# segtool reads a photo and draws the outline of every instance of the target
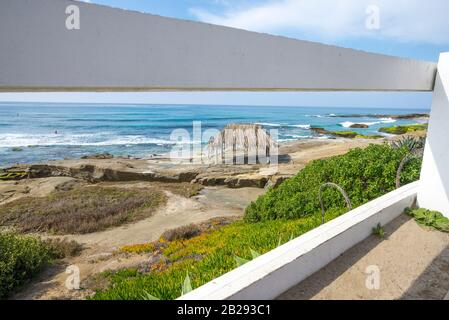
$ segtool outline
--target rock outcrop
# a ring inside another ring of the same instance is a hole
[[[364,129],[369,128],[369,125],[363,124],[359,124],[357,123],[352,125],[351,124],[350,128],[362,128]]]

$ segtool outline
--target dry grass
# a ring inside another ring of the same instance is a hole
[[[195,183],[183,182],[159,182],[153,181],[149,182],[135,181],[133,182],[105,182],[98,184],[98,186],[111,187],[131,189],[139,188],[144,189],[154,190],[158,190],[162,192],[167,191],[174,194],[188,198],[198,195],[203,188],[203,186],[199,184]]]
[[[122,247],[116,252],[121,253],[139,254],[153,252],[160,252],[161,248],[165,248],[169,242],[177,240],[187,240],[193,238],[206,232],[215,230],[239,220],[239,217],[219,217],[217,218],[213,218],[207,221],[197,224],[192,224],[165,231],[157,241],[149,243],[128,245]]]
[[[63,259],[67,257],[74,257],[79,255],[83,249],[83,246],[74,240],[70,241],[64,238],[65,239],[48,239],[44,241],[45,245],[49,248],[53,259]]]
[[[194,224],[189,224],[191,225],[184,226],[174,229],[169,230],[165,232],[162,234],[162,238],[168,240],[166,241],[171,241],[185,239],[189,239],[194,237],[200,234],[201,230],[199,226]]]
[[[47,232],[55,234],[81,234],[99,231],[107,228],[142,219],[151,216],[160,205],[165,204],[167,198],[162,191],[153,189],[149,190],[136,188],[130,189],[107,187],[92,186],[66,191],[56,192],[46,197],[32,198],[24,198],[11,202],[0,207],[0,225],[14,227],[21,232]]]
[[[153,183],[155,187],[162,190],[166,190],[171,192],[174,194],[182,196],[188,198],[198,195],[201,190],[202,190],[203,186],[200,185],[195,183],[189,183],[185,182],[179,183],[164,183],[156,182],[154,183]]]
[[[192,224],[165,231],[160,238],[163,242],[164,241],[187,240],[199,235],[207,231],[215,230],[238,220],[238,217],[221,217],[217,218],[213,218],[207,221],[197,224]]]

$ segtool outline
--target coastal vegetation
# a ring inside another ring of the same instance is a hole
[[[24,283],[50,263],[52,256],[50,248],[42,241],[35,237],[27,235],[21,235],[11,232],[0,232],[0,298],[5,298],[13,290]]]
[[[385,144],[369,146],[365,149],[355,149],[345,155],[311,162],[294,177],[286,181],[276,188],[272,188],[247,208],[244,220],[231,223],[220,228],[207,230],[199,233],[197,228],[191,226],[174,234],[171,241],[164,237],[153,243],[125,247],[121,250],[130,254],[151,253],[155,259],[150,265],[113,272],[109,271],[95,276],[91,281],[96,292],[92,299],[145,299],[147,295],[160,299],[174,299],[181,295],[183,282],[188,273],[193,289],[222,275],[255,257],[254,253],[263,254],[292,239],[318,227],[322,223],[318,194],[321,184],[331,181],[343,186],[354,206],[359,206],[394,189],[397,166],[408,151],[404,148],[394,148]],[[343,196],[334,189],[327,189],[322,193],[326,209],[324,221],[329,221],[339,216],[347,211]],[[419,179],[420,159],[418,159],[404,170],[403,178],[407,183]]]
[[[28,173],[26,172],[11,172],[1,171],[0,169],[0,181],[18,180],[26,178],[28,175]]]
[[[260,197],[246,209],[245,218],[246,222],[255,222],[279,219],[297,219],[305,216],[319,214],[320,206],[318,199],[318,193],[322,183],[331,182],[338,184],[347,192],[354,207],[361,205],[395,189],[395,180],[398,166],[408,151],[404,148],[393,148],[386,144],[382,145],[371,145],[365,149],[354,149],[345,155],[322,160],[316,160],[309,164],[294,177],[286,181],[277,188],[270,189],[267,193]],[[324,192],[324,206],[338,211],[345,207],[342,196],[335,190],[329,189]],[[402,173],[402,182],[407,183],[417,180],[419,176],[421,163],[421,159],[413,159]]]
[[[421,131],[426,131],[428,127],[428,124],[414,124],[412,125],[405,125],[389,127],[384,127],[379,129],[379,132],[391,134],[398,135],[406,134]]]
[[[378,139],[383,138],[382,136],[378,135],[365,135],[352,131],[333,131],[328,133],[332,135],[338,137],[350,139]]]
[[[146,246],[140,246],[146,252],[151,252],[158,257],[157,261],[146,268],[137,268],[127,269],[116,272],[106,272],[98,275],[92,280],[94,289],[98,292],[91,298],[100,300],[107,299],[145,299],[146,293],[161,299],[174,299],[180,296],[182,291],[182,284],[188,272],[194,289],[238,267],[235,257],[240,257],[245,260],[252,260],[252,250],[263,254],[290,240],[307,232],[321,225],[321,215],[314,215],[295,220],[284,220],[268,221],[257,223],[247,223],[243,221],[238,221],[215,230],[205,232],[198,236],[188,239],[180,239],[169,242],[162,238],[157,242]],[[326,213],[326,221],[336,218],[341,212],[332,210]]]
[[[67,191],[59,191],[44,197],[31,197],[19,199],[0,206],[0,225],[16,228],[19,232],[46,232],[54,234],[80,234],[103,230],[107,228],[142,219],[151,216],[158,207],[166,202],[166,195],[158,189],[150,190],[135,188],[130,189],[110,187],[91,186]]]
[[[349,139],[380,139],[384,137],[380,135],[366,135],[353,131],[330,131],[323,128],[317,127],[313,127],[312,126],[311,131],[319,135],[328,135],[334,137],[344,138]]]
[[[0,299],[8,297],[14,290],[27,282],[31,279],[47,266],[55,262],[60,259],[77,256],[83,250],[83,246],[73,240],[69,241],[65,239],[52,239],[42,240],[40,237],[32,235],[25,235],[9,230],[0,230]]]
[[[393,148],[404,148],[408,150],[409,152],[413,152],[417,150],[423,149],[425,145],[426,139],[425,137],[419,137],[405,136],[400,139],[392,142],[392,144],[391,144]]]
[[[449,232],[449,219],[442,215],[440,212],[428,210],[422,208],[418,209],[411,209],[409,208],[405,210],[408,215],[416,220],[418,224],[436,229],[445,232]]]

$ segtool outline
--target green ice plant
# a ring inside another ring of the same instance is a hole
[[[190,277],[188,273],[187,273],[186,277],[185,277],[181,287],[181,296],[186,294],[192,291],[193,290]],[[141,296],[142,300],[160,300],[160,299],[151,294],[146,291],[145,290]]]
[[[250,260],[242,258],[236,255],[234,256],[237,266],[238,267],[239,267],[245,264],[250,261]],[[252,259],[256,259],[258,257],[262,255],[262,254],[251,248],[250,247],[250,251]],[[282,244],[282,238],[280,235],[277,245],[277,247],[280,247]],[[289,241],[293,240],[294,238],[293,234],[291,234]]]
[[[160,300],[160,299],[152,295],[146,291],[145,290],[141,296],[142,300]]]
[[[244,258],[238,257],[240,256],[235,255],[234,258],[236,262],[237,267],[239,267],[245,264],[251,260],[249,260]],[[254,259],[262,255],[258,252],[250,248],[250,254],[251,252],[252,259]]]
[[[440,212],[423,209],[424,208],[418,209],[412,209],[408,208],[405,213],[414,218],[419,224],[437,229],[437,230],[445,232],[449,232],[449,219],[442,215]]]

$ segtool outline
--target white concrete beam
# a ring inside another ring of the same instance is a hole
[[[429,124],[428,135],[425,149],[421,177],[421,186],[418,195],[418,202],[421,207],[442,212],[445,216],[449,217],[449,141],[448,137],[449,131],[449,53],[442,53],[438,65],[438,71],[433,98]]]
[[[279,90],[300,91],[433,91],[436,68],[436,63],[409,60],[286,38],[195,22],[174,19],[67,0],[1,0],[0,5],[0,91],[132,91],[197,90],[274,91]],[[80,30],[70,30],[66,29],[66,8],[70,5],[76,5],[80,10]]]

